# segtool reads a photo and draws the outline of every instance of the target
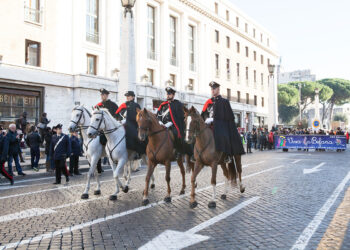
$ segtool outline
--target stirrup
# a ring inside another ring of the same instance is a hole
[[[224,163],[228,164],[232,162],[231,157],[227,155],[224,160]]]

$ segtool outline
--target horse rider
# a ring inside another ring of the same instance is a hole
[[[212,98],[208,99],[205,104],[202,110],[202,116],[206,124],[213,127],[216,151],[225,153],[225,163],[230,163],[233,155],[240,155],[245,154],[241,139],[236,126],[233,112],[231,108],[230,103],[227,99],[223,98],[220,94],[220,84],[214,82],[210,82],[209,86],[211,87]]]
[[[69,181],[69,173],[66,166],[66,160],[71,154],[71,143],[69,137],[65,134],[62,133],[62,124],[58,124],[55,128],[56,128],[56,132],[57,134],[52,136],[52,138],[50,146],[50,156],[54,161],[55,168],[56,172],[56,182],[52,184],[61,184],[61,173],[62,171],[66,178],[66,183],[70,182]]]
[[[136,155],[135,159],[140,159],[141,155],[145,154],[146,144],[140,141],[139,142],[137,128],[138,130],[138,125],[136,121],[137,109],[142,110],[139,104],[134,102],[135,97],[135,93],[133,91],[129,91],[125,93],[127,101],[121,104],[118,109],[115,113],[117,116],[117,120],[121,121],[124,124],[126,132],[126,147],[131,150],[136,151],[137,155]]]
[[[159,121],[159,124],[169,129],[173,132],[174,136],[174,144],[176,159],[179,159],[180,155],[186,154],[193,157],[193,150],[190,145],[184,142],[185,127],[184,118],[184,108],[183,110],[184,105],[178,100],[174,99],[176,91],[173,87],[166,87],[165,92],[166,90],[167,96],[167,101],[163,102],[159,107],[156,115]]]
[[[106,108],[109,112],[114,118],[117,118],[116,112],[118,109],[118,105],[114,102],[109,99],[108,98],[108,97],[110,93],[109,91],[103,88],[100,89],[101,101],[94,107],[96,108],[97,106],[101,108]],[[104,134],[101,134],[100,137],[100,141],[102,145],[106,145],[107,141],[107,139]],[[101,164],[101,159],[100,159],[97,164],[97,167],[98,173],[104,172],[103,171]]]

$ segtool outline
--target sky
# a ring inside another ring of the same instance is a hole
[[[277,50],[282,58],[282,71],[286,72],[301,69],[310,69],[317,79],[330,78],[339,78],[350,79],[350,0],[229,0],[238,8],[273,34],[277,41]]]

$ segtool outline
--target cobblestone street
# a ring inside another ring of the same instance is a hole
[[[108,196],[114,192],[114,182],[108,168],[102,175],[101,197],[93,195],[95,184],[91,187],[89,200],[81,200],[86,175],[72,177],[68,185],[52,186],[54,178],[45,174],[30,175],[23,179],[16,179],[15,186],[9,186],[1,178],[0,197],[2,212],[0,219],[0,249],[12,248],[23,249],[91,249],[140,249],[182,249],[249,249],[253,248],[274,249],[316,249],[333,248],[350,249],[350,233],[347,227],[349,222],[350,192],[349,186],[350,172],[348,164],[349,152],[315,152],[293,151],[286,153],[276,151],[252,153],[243,157],[243,180],[246,190],[242,195],[236,187],[230,190],[226,200],[219,199],[224,190],[224,179],[220,168],[218,172],[216,209],[208,209],[208,203],[213,195],[210,183],[211,170],[205,167],[197,179],[197,199],[199,206],[194,209],[189,208],[190,174],[186,175],[186,194],[179,196],[181,184],[181,175],[177,166],[173,166],[171,175],[172,201],[169,205],[162,200],[166,194],[166,184],[164,178],[164,168],[158,166],[155,183],[155,189],[150,192],[150,205],[142,206],[142,194],[146,168],[134,174],[128,194],[120,193],[117,201],[109,201]]]

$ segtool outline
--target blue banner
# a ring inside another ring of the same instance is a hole
[[[275,137],[275,148],[280,148],[313,149],[346,149],[346,137],[342,135],[280,135]]]

